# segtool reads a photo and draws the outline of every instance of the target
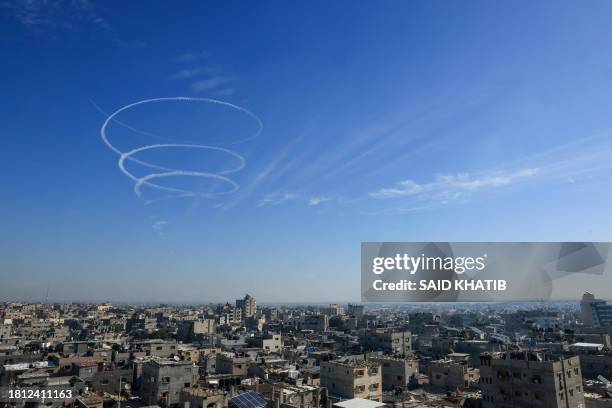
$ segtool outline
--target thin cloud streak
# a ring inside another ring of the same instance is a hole
[[[369,196],[376,199],[384,199],[409,196],[454,198],[460,195],[478,190],[503,186],[508,185],[522,179],[534,176],[539,172],[537,168],[525,169],[510,173],[487,174],[475,177],[467,173],[437,175],[432,181],[424,183],[418,183],[413,180],[409,179],[398,182],[396,186],[388,188],[383,188],[377,191],[369,193]]]
[[[228,84],[235,82],[236,80],[235,78],[231,77],[217,76],[219,77],[215,77],[206,79],[198,80],[192,83],[191,87],[194,91],[203,92],[209,91],[220,88]]]

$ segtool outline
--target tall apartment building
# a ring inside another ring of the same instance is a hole
[[[612,324],[612,305],[608,305],[604,300],[596,299],[594,295],[590,293],[585,293],[582,298],[580,306],[581,308],[581,321],[587,326],[592,326],[599,327]]]
[[[329,307],[323,308],[322,308],[321,312],[330,316],[340,316],[344,315],[344,310],[340,305],[333,303],[328,306]]]
[[[244,298],[236,300],[236,308],[241,309],[242,311],[242,318],[251,317],[255,315],[257,311],[256,300],[247,293]]]
[[[584,394],[582,386],[582,375],[578,356],[554,358],[542,352],[530,351],[509,351],[501,353],[482,353],[480,360],[480,383],[482,391],[482,408],[525,408],[529,407],[556,408],[585,408]]]
[[[347,312],[350,317],[354,317],[358,319],[362,319],[364,315],[364,306],[362,305],[349,304],[347,310]]]
[[[304,315],[300,324],[300,328],[303,330],[312,330],[316,332],[324,332],[328,330],[329,326],[329,316],[325,315]]]
[[[350,361],[345,362],[339,361],[322,362],[320,372],[320,383],[322,387],[326,387],[331,400],[359,398],[367,399],[382,402],[382,385],[381,366],[379,362],[361,360],[361,361]]]
[[[380,351],[402,355],[407,355],[412,353],[412,336],[410,331],[399,331],[389,328],[376,328],[363,333],[361,337],[361,342],[365,347],[375,351]]]

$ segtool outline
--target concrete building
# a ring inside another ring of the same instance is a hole
[[[364,306],[362,305],[349,304],[347,310],[347,312],[350,317],[354,317],[358,319],[362,319],[364,315]]]
[[[541,352],[529,351],[510,351],[502,353],[486,353],[481,356],[480,377],[480,383],[482,391],[482,408],[517,408],[528,407],[557,408],[584,408],[585,404],[580,364],[578,356],[563,358],[554,358]]]
[[[580,316],[582,321],[585,325],[598,327],[612,324],[612,305],[608,305],[604,300],[596,299],[592,293],[585,293],[582,298],[580,306],[581,310]]]
[[[236,300],[236,308],[241,309],[242,311],[242,317],[245,318],[255,316],[257,312],[256,300],[247,293],[244,298]]]
[[[142,380],[139,395],[146,404],[151,405],[159,405],[163,407],[167,407],[179,404],[181,400],[181,393],[183,389],[191,387],[198,380],[198,367],[190,362],[167,359],[153,359],[144,363],[142,367]]]
[[[214,319],[202,319],[204,320],[195,321],[193,324],[193,331],[195,335],[202,334],[214,334],[216,329],[216,323]]]
[[[414,313],[410,313],[409,316],[409,322],[408,322],[410,330],[416,333],[421,333],[424,327],[430,325],[439,325],[441,321],[440,316],[429,312],[418,312]]]
[[[325,315],[308,315],[304,316],[301,322],[300,326],[302,330],[311,330],[317,332],[324,332],[328,330],[329,326],[329,316]]]
[[[596,379],[600,375],[608,379],[612,379],[612,353],[608,351],[604,351],[602,352],[598,352],[580,353],[579,356],[583,379]]]
[[[428,365],[430,385],[452,391],[459,389],[469,388],[478,384],[480,376],[479,370],[475,368],[469,367],[465,361],[460,361],[451,358],[441,360],[433,361]]]
[[[321,311],[325,314],[329,315],[330,316],[343,316],[344,314],[344,309],[339,305],[335,303],[331,304],[327,307],[322,309]]]
[[[247,344],[251,347],[255,347],[260,348],[264,350],[264,352],[271,352],[280,353],[282,350],[282,339],[281,335],[277,334],[268,334],[264,335],[250,338],[247,339]]]
[[[378,401],[382,401],[382,382],[381,367],[379,363],[371,361],[358,360],[360,361],[349,361],[345,362],[339,361],[322,362],[320,372],[320,382],[322,387],[327,387],[330,399],[345,399],[360,398]]]
[[[181,393],[180,401],[183,408],[225,408],[228,404],[228,393],[224,390],[208,388],[197,388],[191,387],[189,388],[185,388]]]
[[[270,402],[273,407],[292,408],[320,408],[322,391],[319,387],[303,384],[299,385],[284,383],[258,383],[249,387],[251,390],[256,392],[266,400]]]
[[[400,388],[405,388],[409,385],[411,381],[415,381],[418,374],[418,361],[413,359],[400,358],[396,358],[388,356],[381,356],[368,358],[369,361],[375,362],[381,365],[382,384],[383,390],[390,390]]]
[[[177,345],[176,341],[152,340],[145,340],[147,341],[135,342],[133,344],[133,353],[143,352],[145,356],[151,356],[156,357],[167,358],[176,354],[177,352]]]
[[[407,356],[412,353],[412,337],[410,331],[398,331],[387,328],[376,328],[363,333],[361,337],[361,342],[365,347],[375,351],[380,351]]]
[[[0,340],[3,339],[8,338],[12,336],[12,323],[11,325],[8,319],[0,319]]]
[[[247,356],[238,356],[234,354],[230,353],[216,353],[216,374],[227,374],[235,376],[242,376],[246,377],[249,368],[252,363],[251,357]]]

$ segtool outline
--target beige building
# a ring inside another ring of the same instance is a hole
[[[479,370],[468,366],[465,361],[459,361],[451,359],[444,359],[431,362],[429,366],[429,373],[430,385],[450,390],[465,389],[479,384]]]
[[[382,382],[381,367],[380,363],[371,361],[355,361],[349,362],[335,361],[321,362],[320,379],[321,386],[326,388],[331,399],[345,399],[360,398],[378,401],[382,401]]]
[[[383,390],[389,390],[397,388],[404,388],[408,386],[412,378],[416,378],[418,374],[418,361],[410,358],[396,358],[389,356],[381,356],[368,358],[369,361],[375,362],[381,365],[382,384]]]
[[[227,392],[219,389],[203,388],[186,388],[182,391],[180,400],[183,408],[225,408],[228,404],[228,397]]]
[[[215,332],[216,327],[216,323],[214,319],[205,319],[198,321],[194,321],[193,326],[193,333],[196,334],[214,334]]]
[[[265,399],[271,402],[272,406],[284,408],[319,408],[321,403],[321,396],[322,392],[319,387],[302,384],[298,385],[283,383],[274,383],[270,384],[264,383],[258,383],[249,387],[251,390],[256,392]]]
[[[282,351],[282,338],[280,334],[269,334],[246,339],[249,346],[254,347],[261,348],[264,352],[268,353],[272,352],[279,353]]]
[[[542,352],[528,351],[511,351],[500,353],[485,353],[481,355],[481,370],[482,408],[520,408],[524,407],[561,408],[585,408],[584,391],[582,387],[582,375],[578,356],[563,358],[556,358]]]
[[[408,355],[412,353],[412,336],[410,331],[399,331],[387,328],[378,328],[362,332],[361,341],[365,346],[375,351],[381,351],[401,355]]]
[[[216,353],[216,374],[228,374],[236,376],[246,376],[249,368],[252,363],[251,357],[247,356],[237,356],[230,353]]]
[[[198,367],[190,362],[184,361],[176,361],[172,359],[155,359],[145,362],[142,366],[142,380],[140,389],[138,394],[147,405],[159,405],[162,407],[166,407],[180,403],[182,389],[191,387],[198,379]]]

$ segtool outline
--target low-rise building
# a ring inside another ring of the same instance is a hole
[[[198,367],[190,362],[184,361],[177,361],[170,359],[151,359],[143,364],[142,369],[142,380],[139,395],[146,404],[151,405],[158,405],[165,407],[180,403],[182,389],[191,387],[198,380]]]
[[[337,361],[321,362],[320,379],[321,386],[327,388],[330,398],[335,399],[339,399],[362,398],[371,400],[382,401],[382,383],[381,366],[378,362],[359,360],[361,361],[346,361],[348,362]]]
[[[453,390],[469,388],[479,383],[479,370],[470,366],[464,361],[459,361],[450,358],[430,362],[429,367],[429,373],[430,385],[448,390]]]
[[[410,358],[396,358],[388,356],[382,356],[378,357],[371,357],[367,360],[379,363],[381,366],[382,384],[383,390],[388,390],[407,387],[411,381],[415,381],[418,374],[418,361]]]

